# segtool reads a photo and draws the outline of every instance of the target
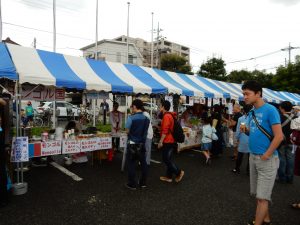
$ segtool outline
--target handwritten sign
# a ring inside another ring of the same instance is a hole
[[[85,152],[99,150],[99,144],[100,146],[99,142],[100,142],[99,138],[88,138],[90,139],[85,139],[81,140],[81,152]]]
[[[56,155],[61,154],[61,148],[62,146],[61,141],[49,141],[45,142],[42,142],[41,145],[41,156],[43,156]]]
[[[120,136],[120,147],[123,148],[126,146],[127,142],[127,136]]]
[[[62,154],[68,154],[75,153],[79,153],[81,148],[81,142],[77,140],[64,140],[63,143],[62,150]]]
[[[13,139],[12,146],[12,150],[11,161],[14,162],[28,162],[29,160],[29,152],[28,141],[28,137],[17,137]]]
[[[98,138],[98,145],[97,149],[99,150],[106,149],[111,149],[112,147],[112,138],[110,137],[107,137],[103,138]]]

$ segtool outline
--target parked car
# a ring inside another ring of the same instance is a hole
[[[59,113],[58,112],[58,117],[71,117],[73,116],[78,117],[80,113],[80,109],[76,106],[75,106],[70,103],[63,101],[56,101],[56,109],[58,109]],[[53,107],[53,102],[45,102],[41,105],[37,107],[37,111],[38,113],[42,113],[46,111],[47,110],[51,110]]]

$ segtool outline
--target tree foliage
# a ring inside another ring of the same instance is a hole
[[[273,78],[272,81],[273,85],[276,90],[286,91],[291,92],[300,93],[300,62],[296,62],[295,64],[290,64],[286,67],[281,66],[277,69],[276,74]]]
[[[211,79],[225,81],[226,79],[226,71],[225,67],[226,65],[223,59],[221,58],[216,58],[214,57],[209,59],[204,63],[201,66],[199,72],[198,70],[198,74],[204,77],[210,78]]]
[[[161,69],[164,70],[186,74],[193,74],[191,71],[191,67],[188,63],[186,58],[182,56],[180,56],[176,54],[164,54],[161,59]]]

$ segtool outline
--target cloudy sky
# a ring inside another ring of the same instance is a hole
[[[194,70],[198,69],[200,64],[209,57],[216,56],[222,57],[227,64],[227,70],[242,69],[252,70],[257,69],[266,69],[271,72],[278,66],[285,63],[285,59],[288,59],[288,51],[279,51],[287,47],[290,41],[293,47],[300,47],[300,20],[298,15],[300,11],[300,0],[212,0],[208,1],[200,0],[187,0],[183,1],[175,0],[131,0],[130,15],[130,36],[151,40],[151,12],[154,12],[154,22],[156,28],[158,21],[163,30],[162,35],[171,41],[191,47],[191,63]],[[9,37],[13,40],[25,46],[32,46],[33,38],[37,37],[37,48],[47,50],[52,50],[52,0],[2,0],[3,38]],[[95,41],[95,10],[96,0],[57,0],[57,52],[78,56],[82,54],[78,49]],[[99,0],[99,39],[110,39],[126,33],[127,15],[127,0]],[[296,49],[292,51],[292,61],[295,55],[300,55],[300,49]],[[50,31],[43,32],[38,30]],[[246,60],[242,62],[235,61]]]

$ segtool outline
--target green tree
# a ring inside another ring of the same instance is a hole
[[[161,69],[164,70],[186,74],[193,74],[191,71],[191,67],[188,63],[186,58],[182,56],[180,56],[176,54],[164,54],[161,59]]]
[[[231,71],[229,75],[226,77],[226,81],[234,83],[242,83],[244,81],[249,80],[253,80],[254,78],[253,74],[252,73],[252,72],[246,70],[242,70],[238,71],[239,70],[233,70],[235,71]]]
[[[277,69],[276,74],[273,78],[272,81],[273,85],[276,90],[287,91],[291,92],[300,93],[300,62],[296,62],[295,64],[290,63],[287,67],[282,66]]]
[[[225,67],[226,65],[223,59],[221,58],[216,58],[214,57],[209,59],[204,63],[201,66],[199,72],[198,70],[198,74],[204,77],[210,78],[211,79],[225,81],[226,79],[226,71]]]

